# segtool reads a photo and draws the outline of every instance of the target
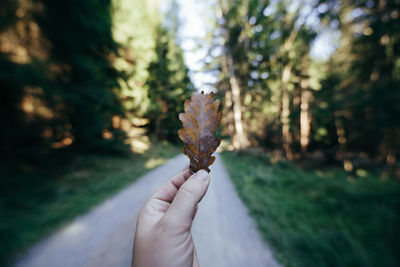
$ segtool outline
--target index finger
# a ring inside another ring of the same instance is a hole
[[[189,166],[188,166],[178,174],[173,177],[166,182],[152,195],[151,199],[156,199],[171,203],[175,196],[178,191],[179,188],[192,174],[189,168]]]

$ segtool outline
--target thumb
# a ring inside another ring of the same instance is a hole
[[[194,215],[196,211],[196,206],[204,196],[207,190],[209,185],[210,179],[209,173],[203,170],[201,170],[191,176],[179,189],[168,210],[165,215],[165,220],[176,223],[187,225],[191,226]]]

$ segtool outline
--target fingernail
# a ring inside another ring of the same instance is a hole
[[[199,179],[203,182],[207,182],[209,179],[209,173],[204,170],[200,170],[195,174],[195,178],[198,179]]]

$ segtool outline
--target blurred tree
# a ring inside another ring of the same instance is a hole
[[[177,42],[177,33],[179,25],[178,11],[179,7],[176,1],[172,1],[171,5],[166,16],[165,25],[159,25],[156,38],[155,58],[148,67],[149,77],[146,82],[150,104],[148,111],[146,115],[150,122],[149,126],[150,132],[154,134],[158,139],[166,139],[172,141],[177,141],[177,130],[182,127],[177,115],[184,111],[183,108],[184,101],[189,98],[194,89],[194,87],[188,75],[188,69],[184,63],[183,52]]]
[[[120,97],[127,117],[132,122],[138,117],[143,117],[147,110],[150,104],[147,91],[146,82],[149,77],[148,66],[156,56],[156,50],[155,50],[157,34],[159,26],[162,21],[162,17],[159,11],[159,1],[129,0],[113,0],[113,33],[114,39],[120,44],[119,55],[114,62],[116,68],[125,74],[125,77],[118,80],[121,87]]]
[[[315,7],[304,1],[272,1],[250,0],[226,1],[218,1],[216,21],[207,62],[209,70],[219,75],[220,79],[215,85],[224,97],[225,104],[224,133],[230,135],[235,149],[241,149],[237,136],[242,134],[255,146],[262,144],[271,149],[280,149],[286,158],[291,159],[306,155],[309,150],[323,149],[328,156],[333,155],[337,160],[342,161],[346,170],[353,171],[353,162],[368,158],[387,163],[388,170],[396,164],[399,151],[399,109],[396,103],[399,99],[399,46],[398,39],[400,10],[398,1],[350,1],[320,0]],[[327,27],[341,30],[341,42],[338,49],[326,64],[316,62],[310,56],[311,43],[318,33]],[[371,138],[378,141],[376,146],[369,146]]]
[[[301,92],[298,97],[294,97],[296,91],[300,92],[300,80],[304,80],[301,84],[306,85],[307,70],[311,62],[309,55],[310,44],[315,35],[314,31],[304,26],[305,18],[301,22],[299,18],[302,5],[298,4],[293,11],[288,12],[289,6],[293,3],[286,1],[276,2],[249,0],[232,2],[220,1],[217,16],[218,25],[214,33],[214,38],[210,55],[219,60],[210,62],[209,67],[219,66],[221,77],[217,88],[230,88],[225,93],[226,110],[231,118],[231,132],[233,147],[239,149],[248,145],[250,141],[254,146],[267,139],[270,147],[281,147],[288,158],[293,158],[293,132],[302,125],[303,141],[304,152],[309,142],[310,124],[308,107],[302,114],[302,123],[295,121],[292,115],[301,112],[293,113],[294,101],[300,102]],[[308,88],[304,88],[303,101],[303,107],[308,105],[311,97]],[[225,119],[222,124],[228,125],[229,121]],[[244,139],[238,138],[237,135],[244,135]],[[300,110],[301,105],[297,104],[296,109]],[[215,52],[221,50],[219,54]]]
[[[122,88],[121,95],[122,102],[125,109],[126,116],[134,126],[146,126],[150,135],[154,135],[158,138],[176,141],[177,131],[180,126],[178,114],[183,111],[183,102],[190,94],[194,88],[188,75],[188,70],[184,63],[182,50],[179,46],[178,33],[180,22],[178,18],[179,7],[176,1],[171,1],[166,5],[168,8],[165,14],[160,13],[159,1],[150,1],[136,0],[132,1],[122,0],[113,0],[114,10],[113,16],[115,23],[113,32],[116,40],[121,44],[120,56],[116,61],[115,66],[126,74],[127,78],[119,81]]]
[[[226,108],[228,112],[232,111],[231,122],[224,120],[223,124],[229,123],[231,139],[234,149],[239,150],[244,149],[250,145],[247,131],[244,126],[243,119],[243,108],[242,97],[244,89],[240,77],[240,72],[239,68],[246,68],[247,64],[246,59],[246,50],[242,50],[243,40],[241,33],[245,36],[249,28],[241,25],[240,19],[246,11],[246,1],[238,1],[232,2],[220,0],[216,11],[217,17],[217,29],[214,38],[214,43],[212,48],[219,58],[219,67],[221,75],[221,80],[225,80],[228,84],[225,91],[225,96]]]
[[[122,108],[116,94],[119,89],[116,79],[121,76],[112,65],[111,58],[116,56],[117,50],[117,45],[112,37],[111,28],[112,24],[111,17],[111,0],[67,1],[34,0],[38,4],[42,4],[44,11],[38,15],[39,26],[51,44],[51,62],[52,66],[51,73],[53,85],[52,94],[62,101],[53,106],[56,109],[60,108],[63,115],[63,131],[70,132],[75,144],[81,148],[100,145],[105,142],[102,134],[104,130],[112,131],[111,122],[112,115],[122,113]]]
[[[0,149],[3,160],[7,164],[16,160],[14,156],[26,159],[39,159],[41,152],[49,146],[44,141],[42,134],[45,124],[49,118],[49,114],[44,102],[42,87],[47,84],[44,61],[48,56],[48,46],[46,40],[40,32],[33,13],[41,7],[34,7],[30,0],[11,1],[7,0],[0,2],[0,76],[1,92],[0,103],[2,111],[0,115]]]
[[[117,46],[112,37],[111,30],[110,2],[101,0],[75,1],[17,0],[19,1],[2,1],[0,8],[1,17],[0,26],[0,63],[1,69],[0,80],[3,89],[2,106],[5,111],[2,115],[1,149],[7,153],[22,156],[28,159],[37,159],[52,148],[59,148],[73,144],[80,149],[93,148],[120,141],[119,136],[111,126],[111,116],[123,112],[117,96],[119,89],[116,79],[122,75],[112,66],[112,58],[116,56]],[[109,135],[105,137],[104,131],[108,131]]]
[[[400,144],[398,136],[400,132],[399,110],[400,90],[399,68],[400,56],[400,3],[396,1],[320,1],[318,6],[321,11],[320,17],[326,22],[332,24],[338,24],[342,34],[340,46],[333,56],[328,64],[329,72],[324,81],[324,86],[317,99],[317,103],[326,103],[317,108],[316,112],[323,114],[329,111],[329,119],[319,117],[317,124],[325,126],[329,131],[330,136],[337,136],[338,152],[337,157],[344,162],[344,168],[350,172],[355,168],[351,159],[369,157],[386,163],[389,169],[393,168],[399,155]],[[371,140],[374,140],[374,145],[370,145]]]

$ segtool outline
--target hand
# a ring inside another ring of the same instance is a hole
[[[205,171],[201,170],[192,175],[188,167],[184,171],[167,181],[158,191],[153,194],[144,206],[141,211],[138,218],[134,244],[132,267],[186,267],[199,266],[195,248],[191,232],[191,228],[197,209],[198,204],[207,191],[210,180],[209,174]]]

